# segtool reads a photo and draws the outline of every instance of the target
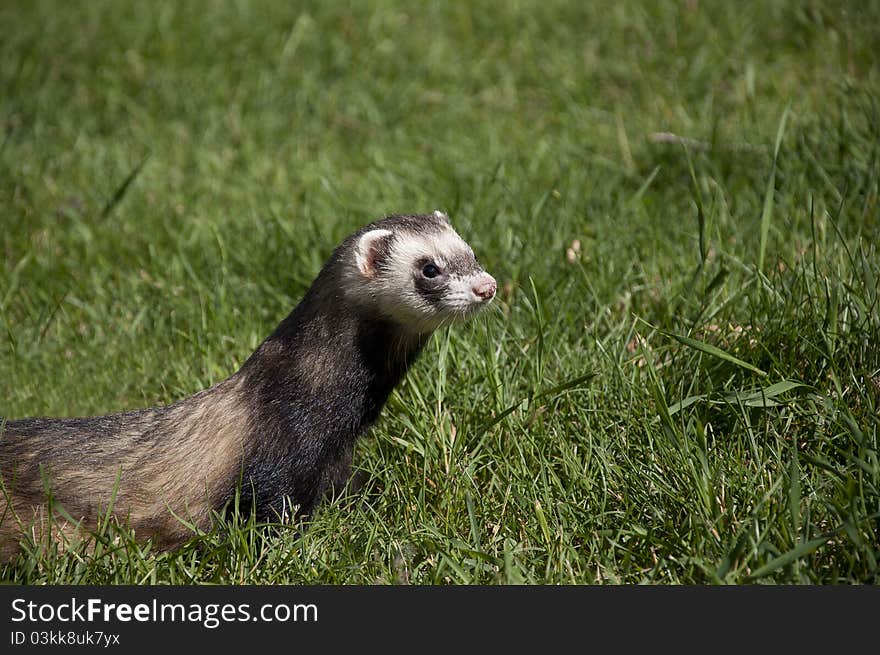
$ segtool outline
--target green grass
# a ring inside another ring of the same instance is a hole
[[[218,381],[234,371],[296,302],[334,246],[352,229],[387,213],[444,209],[502,287],[494,310],[477,322],[437,334],[355,454],[369,481],[364,494],[327,505],[302,536],[234,520],[176,552],[156,555],[109,527],[93,553],[33,552],[2,568],[2,578],[23,583],[867,583],[880,581],[880,417],[880,67],[880,5],[876,2],[616,2],[408,3],[105,2],[4,3],[0,11],[0,416],[87,415],[171,402]]]

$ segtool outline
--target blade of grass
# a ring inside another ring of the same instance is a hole
[[[152,154],[148,152],[140,161],[129,173],[124,179],[107,202],[101,212],[100,218],[105,219],[122,200],[132,184],[138,176],[146,163]]]
[[[770,226],[772,218],[778,157],[785,130],[786,124],[790,110],[791,104],[789,103],[784,110],[778,126],[774,149],[773,160],[764,198],[760,227],[760,240],[758,264],[758,270],[763,272],[764,268],[766,249]]]
[[[685,336],[662,330],[659,330],[665,335],[673,339],[686,346],[702,352],[709,355],[729,362],[742,368],[753,372],[763,377],[767,377],[768,373],[757,367],[736,357],[717,347]]]

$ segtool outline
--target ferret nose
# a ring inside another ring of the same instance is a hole
[[[495,279],[490,276],[486,275],[473,285],[472,290],[475,295],[483,301],[488,301],[495,295],[497,286]]]

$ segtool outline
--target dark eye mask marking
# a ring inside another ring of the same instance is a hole
[[[446,283],[439,277],[431,279],[425,278],[420,275],[415,280],[415,288],[418,294],[430,304],[435,305],[441,304],[447,288]]]

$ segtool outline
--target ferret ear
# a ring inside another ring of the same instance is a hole
[[[394,232],[386,229],[376,229],[365,232],[359,239],[355,251],[355,259],[359,272],[366,277],[374,277],[376,273],[376,264],[383,255],[387,255],[388,239]]]
[[[432,212],[433,217],[446,223],[450,225],[450,221],[448,215],[441,211],[436,209]]]

